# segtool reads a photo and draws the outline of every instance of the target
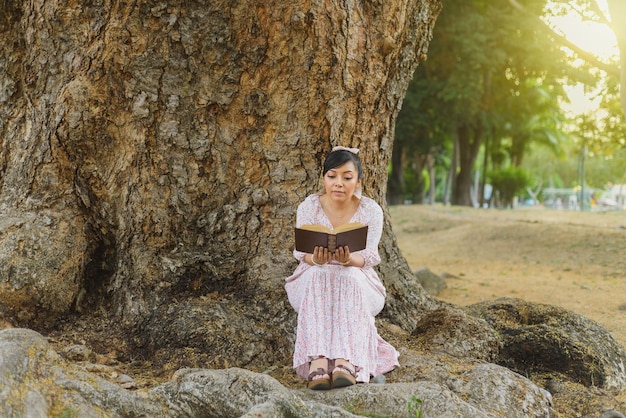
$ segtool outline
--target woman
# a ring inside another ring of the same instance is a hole
[[[357,149],[335,147],[325,160],[323,171],[324,192],[308,196],[297,208],[296,226],[307,224],[322,224],[332,229],[345,223],[358,222],[368,225],[367,248],[353,253],[348,247],[338,248],[333,254],[323,247],[315,247],[314,253],[305,253],[294,250],[294,255],[300,262],[293,275],[286,279],[286,289],[290,303],[299,315],[294,353],[294,368],[299,375],[307,380],[309,388],[319,390],[353,385],[357,382],[369,382],[370,378],[387,372],[398,366],[398,352],[377,334],[374,317],[383,309],[386,291],[374,269],[380,261],[378,246],[382,234],[383,216],[380,206],[370,198],[360,196],[362,169]]]

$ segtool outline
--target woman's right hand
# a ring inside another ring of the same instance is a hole
[[[319,247],[315,247],[314,252],[312,256],[312,260],[313,264],[322,265],[327,263],[332,260],[332,253],[329,252],[327,248],[317,246]]]

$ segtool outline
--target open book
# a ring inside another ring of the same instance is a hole
[[[351,252],[362,250],[366,248],[368,226],[361,223],[349,223],[337,227],[332,230],[322,225],[303,225],[295,229],[295,247],[297,251],[309,253],[313,253],[316,246],[328,248],[329,252],[333,252],[339,247],[348,246]]]

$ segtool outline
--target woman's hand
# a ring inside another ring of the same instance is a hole
[[[341,247],[337,248],[337,249],[333,255],[333,259],[337,261],[340,264],[346,266],[350,265],[352,258],[348,246],[343,246],[345,247]]]
[[[317,246],[319,247],[315,247],[314,252],[312,255],[311,262],[315,265],[322,265],[327,263],[333,259],[333,254],[329,252],[327,248]]]

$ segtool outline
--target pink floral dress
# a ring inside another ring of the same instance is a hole
[[[294,251],[294,255],[300,262],[293,275],[287,278],[285,286],[290,303],[298,314],[297,331],[293,361],[293,365],[298,375],[306,379],[309,373],[309,362],[321,356],[332,359],[343,358],[356,365],[358,382],[369,382],[371,376],[376,376],[392,370],[398,366],[398,353],[393,346],[380,337],[375,326],[375,317],[384,307],[386,291],[374,268],[380,261],[378,246],[382,233],[383,221],[382,208],[373,200],[363,196],[356,212],[349,222],[360,222],[368,226],[367,248],[358,252],[366,260],[363,267],[345,267],[333,261],[322,266],[311,266],[304,261],[306,253]],[[332,229],[332,225],[321,206],[318,194],[308,196],[298,207],[296,225],[311,224],[322,224]]]

